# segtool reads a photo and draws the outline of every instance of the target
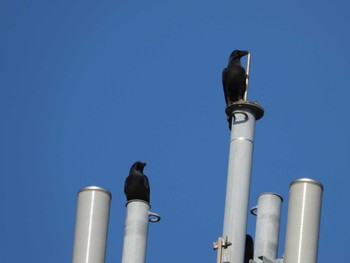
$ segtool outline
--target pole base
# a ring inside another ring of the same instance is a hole
[[[237,101],[227,106],[225,110],[226,114],[228,118],[231,118],[234,111],[238,110],[242,110],[245,108],[247,108],[253,111],[256,119],[257,120],[261,119],[264,115],[264,109],[256,102],[241,101]]]

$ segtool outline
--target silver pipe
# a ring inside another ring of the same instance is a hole
[[[128,202],[126,206],[127,210],[126,213],[126,217],[124,233],[124,237],[122,257],[122,263],[144,263],[146,260],[146,251],[148,232],[148,222],[157,222],[160,220],[160,216],[154,213],[150,212],[150,206],[146,201],[135,199]]]
[[[262,256],[266,257],[272,261],[277,259],[278,247],[278,242],[280,225],[281,207],[283,201],[282,197],[274,193],[264,193],[259,196],[258,201],[258,205],[252,210],[253,214],[257,215],[255,236],[254,251],[254,261],[259,262],[258,258]]]
[[[108,191],[102,188],[94,186],[90,186],[80,190],[78,194],[78,201],[76,215],[76,220],[74,240],[73,258],[72,263],[105,263],[105,257],[107,238],[111,193]]]
[[[246,230],[248,207],[252,159],[254,132],[257,112],[262,118],[263,111],[261,107],[255,104],[247,102],[248,103],[242,103],[232,110],[232,116],[231,137],[229,158],[227,182],[223,233],[223,237],[233,244],[224,250],[223,262],[238,263],[242,263],[244,259],[244,254],[246,234]]]
[[[319,182],[307,178],[303,178],[292,182],[290,185],[288,212],[287,227],[285,247],[284,263],[317,263],[317,257],[319,233],[320,219],[323,185]]]

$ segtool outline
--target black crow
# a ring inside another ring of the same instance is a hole
[[[245,248],[244,263],[249,263],[249,260],[254,258],[254,242],[252,237],[248,234],[246,235]]]
[[[126,195],[127,201],[129,201],[135,199],[139,199],[147,202],[150,203],[150,188],[148,178],[147,176],[143,174],[143,170],[146,165],[146,163],[141,162],[137,161],[132,165],[130,169],[129,176],[126,178],[124,188],[124,192]]]
[[[227,108],[231,104],[237,101],[243,100],[246,89],[246,79],[247,77],[246,72],[240,61],[241,57],[242,57],[248,54],[248,51],[244,50],[245,51],[235,50],[231,53],[228,64],[228,66],[223,70],[222,75],[222,80],[225,98]]]

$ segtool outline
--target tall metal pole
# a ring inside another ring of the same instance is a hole
[[[254,250],[254,262],[260,262],[259,259],[262,255],[272,261],[277,259],[278,247],[279,230],[280,226],[281,206],[283,201],[282,197],[274,193],[265,193],[260,195],[258,199],[258,206],[252,209],[252,213],[257,216],[256,225],[255,237]]]
[[[240,101],[229,106],[226,110],[227,117],[232,117],[231,132],[231,137],[228,170],[225,209],[224,217],[223,238],[232,244],[224,250],[223,257],[223,262],[236,263],[243,263],[244,257],[246,230],[250,184],[254,136],[255,122],[263,116],[263,108],[256,103]]]
[[[134,199],[128,202],[126,206],[127,210],[126,213],[126,217],[124,235],[123,249],[122,256],[122,263],[144,263],[146,259],[146,251],[148,232],[148,222],[158,222],[160,219],[160,215],[150,212],[150,205],[146,202],[142,200]]]
[[[103,188],[92,186],[81,189],[78,194],[78,200],[76,216],[76,222],[74,240],[73,258],[72,263],[105,263],[105,255],[106,247],[109,216],[111,193]]]
[[[321,183],[311,179],[305,178],[291,182],[290,187],[287,226],[285,248],[284,263],[317,263],[317,258],[318,244],[320,220],[321,206],[323,189],[323,185]]]

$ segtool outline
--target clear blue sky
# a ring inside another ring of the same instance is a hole
[[[249,99],[260,103],[265,109],[265,117],[257,122],[250,201],[251,206],[255,206],[259,193],[273,191],[284,197],[279,254],[284,250],[285,230],[289,183],[297,178],[308,177],[321,181],[325,188],[323,202],[318,263],[341,262],[350,248],[349,238],[349,136],[350,132],[349,103],[350,42],[349,31],[349,2],[344,0],[300,1],[250,1],[245,4],[235,1],[98,1],[5,1],[0,3],[0,176],[1,184],[0,199],[1,217],[0,254],[1,262],[71,262],[77,193],[80,188],[91,185],[101,186],[113,192],[106,263],[120,262],[125,215],[124,180],[132,163],[137,160],[148,162],[145,172],[149,177],[152,190],[152,211],[162,215],[162,222],[150,225],[147,258],[150,263],[201,262],[215,262],[216,255],[211,244],[222,234],[229,142],[229,132],[225,118],[221,74],[233,49],[249,49],[252,53]],[[249,215],[248,232],[254,235],[255,219]]]

